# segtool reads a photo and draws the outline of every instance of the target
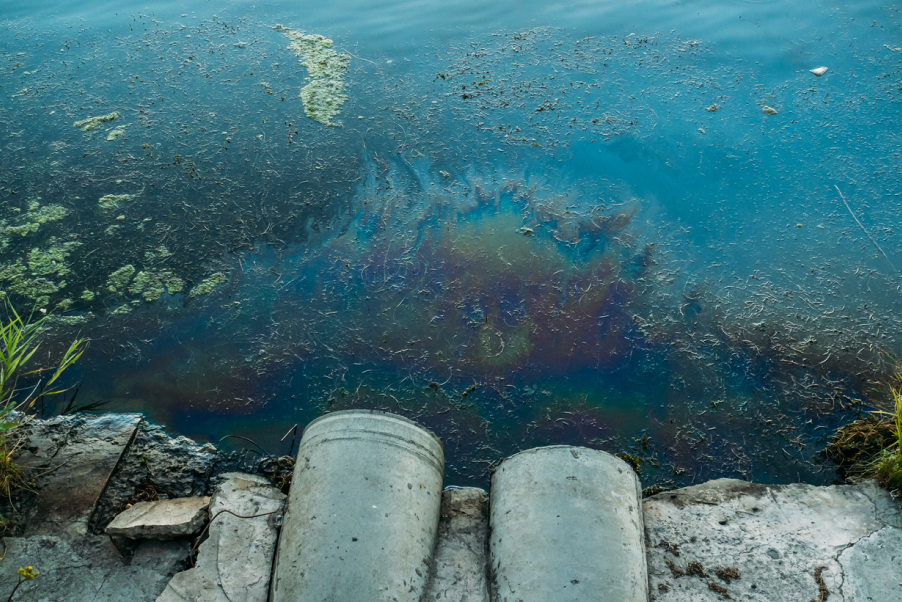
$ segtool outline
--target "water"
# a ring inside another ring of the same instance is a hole
[[[158,3],[154,5],[5,1],[0,11],[0,209],[3,226],[0,283],[19,307],[51,310],[56,319],[44,352],[53,353],[79,332],[92,342],[69,382],[80,385],[77,404],[105,402],[104,410],[143,412],[175,432],[215,442],[229,433],[249,438],[273,454],[290,451],[293,427],[331,410],[361,407],[399,412],[432,428],[446,444],[448,483],[484,485],[496,461],[522,448],[555,443],[586,445],[633,456],[644,482],[679,485],[724,475],[770,482],[831,482],[835,475],[818,455],[832,429],[882,401],[899,348],[900,186],[901,14],[883,4],[740,2],[543,3],[531,2]],[[349,60],[334,128],[306,117],[299,93],[311,76],[275,26],[326,36]],[[72,123],[115,112],[119,117],[83,132]]]

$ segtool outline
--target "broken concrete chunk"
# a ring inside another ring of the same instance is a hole
[[[208,539],[200,546],[195,568],[176,574],[156,602],[267,602],[276,538],[276,518],[282,511],[285,496],[262,477],[237,473],[228,473],[221,476],[226,479],[215,491],[209,509],[211,520]]]
[[[169,539],[198,533],[206,521],[210,497],[194,497],[138,503],[118,515],[105,530],[108,535],[118,535],[133,539],[149,538],[156,539]]]
[[[484,490],[476,488],[449,488],[442,492],[441,513],[437,545],[429,584],[426,591],[426,602],[462,601],[467,602],[489,602],[487,582],[488,495]]]
[[[842,552],[839,557],[839,562],[842,567],[845,578],[841,587],[841,593],[845,600],[880,601],[891,601],[902,600],[902,530],[891,526],[887,526],[862,539]]]

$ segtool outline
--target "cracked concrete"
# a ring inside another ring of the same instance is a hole
[[[705,602],[728,599],[770,602],[818,600],[820,593],[819,578],[828,591],[830,602],[856,601],[887,602],[900,600],[902,542],[899,538],[902,504],[872,482],[828,487],[800,485],[765,486],[728,479],[722,479],[696,486],[660,494],[644,501],[647,552],[651,595],[660,602]]]
[[[266,602],[267,598],[277,537],[276,526],[280,518],[286,496],[272,486],[262,477],[238,473],[222,474],[225,480],[214,493],[209,510],[212,521],[209,528],[209,538],[200,546],[196,567],[175,575],[156,602]]]

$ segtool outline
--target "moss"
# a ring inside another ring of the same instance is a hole
[[[81,294],[80,299],[87,302],[93,301],[94,297],[95,299],[95,295],[91,290],[86,290]]]
[[[57,310],[64,311],[70,307],[74,302],[72,298],[66,298],[58,303],[56,307]]]
[[[107,281],[107,287],[110,293],[119,293],[125,289],[135,272],[135,268],[130,264],[129,264],[117,270],[110,275]]]
[[[218,272],[213,274],[191,289],[189,293],[190,298],[206,295],[213,291],[216,286],[227,283],[227,279],[224,274]]]
[[[118,195],[108,194],[100,198],[98,202],[101,208],[105,210],[110,210],[117,209],[121,203],[130,202],[136,195],[122,194]]]
[[[883,487],[889,491],[902,491],[902,455],[890,451],[885,448],[881,453],[876,465],[876,476],[878,481]]]
[[[118,112],[113,112],[109,114],[101,116],[90,117],[84,120],[78,121],[73,124],[75,128],[85,132],[91,131],[101,124],[103,123],[110,122],[118,118],[119,116]]]
[[[332,47],[333,41],[317,34],[307,35],[294,31],[277,24],[273,29],[281,33],[290,40],[289,49],[295,52],[308,72],[310,83],[303,88],[300,93],[306,116],[328,126],[337,125],[333,121],[348,97],[343,93],[344,79],[348,71],[351,57],[345,53],[338,54]]]

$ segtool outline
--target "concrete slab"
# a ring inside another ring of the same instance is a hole
[[[118,515],[104,531],[109,535],[116,535],[134,539],[148,538],[159,539],[170,539],[199,533],[208,518],[207,510],[210,504],[210,497],[193,497],[138,503]]]
[[[830,602],[857,600],[894,601],[901,599],[896,589],[888,599],[879,589],[871,591],[879,597],[861,598],[857,592],[864,591],[867,583],[898,583],[902,544],[891,531],[880,531],[902,519],[902,504],[871,483],[816,488],[809,485],[764,486],[731,479],[721,479],[696,486],[660,494],[644,500],[646,543],[651,594],[659,602],[711,602],[728,599],[768,602],[792,602],[824,599],[821,594],[828,593]],[[880,548],[881,561],[875,561],[867,550]],[[854,551],[860,542],[866,546],[861,552]],[[895,573],[887,572],[895,561]]]
[[[845,577],[840,590],[845,602],[868,602],[897,601],[902,600],[902,530],[892,526],[887,526],[862,539],[842,552],[838,558]]]
[[[59,537],[49,536],[34,536],[23,538],[7,538],[7,554],[0,566],[0,583],[13,584],[17,581],[16,570],[24,566],[32,566],[40,575],[32,581],[24,583],[16,593],[15,600],[38,602],[141,602],[154,600],[163,590],[173,574],[182,569],[187,561],[190,545],[186,540],[148,543],[139,545],[130,564],[123,559],[106,536],[90,536],[73,544]]]
[[[200,546],[196,567],[175,575],[156,602],[267,602],[268,593],[277,536],[276,524],[282,511],[286,496],[261,477],[236,473],[221,475],[226,479],[215,491],[210,506],[209,538]],[[244,518],[266,513],[272,513],[254,518]]]
[[[426,591],[425,602],[489,602],[489,595],[487,582],[488,530],[488,495],[484,490],[476,488],[454,488],[443,490],[437,544],[429,584]]]

